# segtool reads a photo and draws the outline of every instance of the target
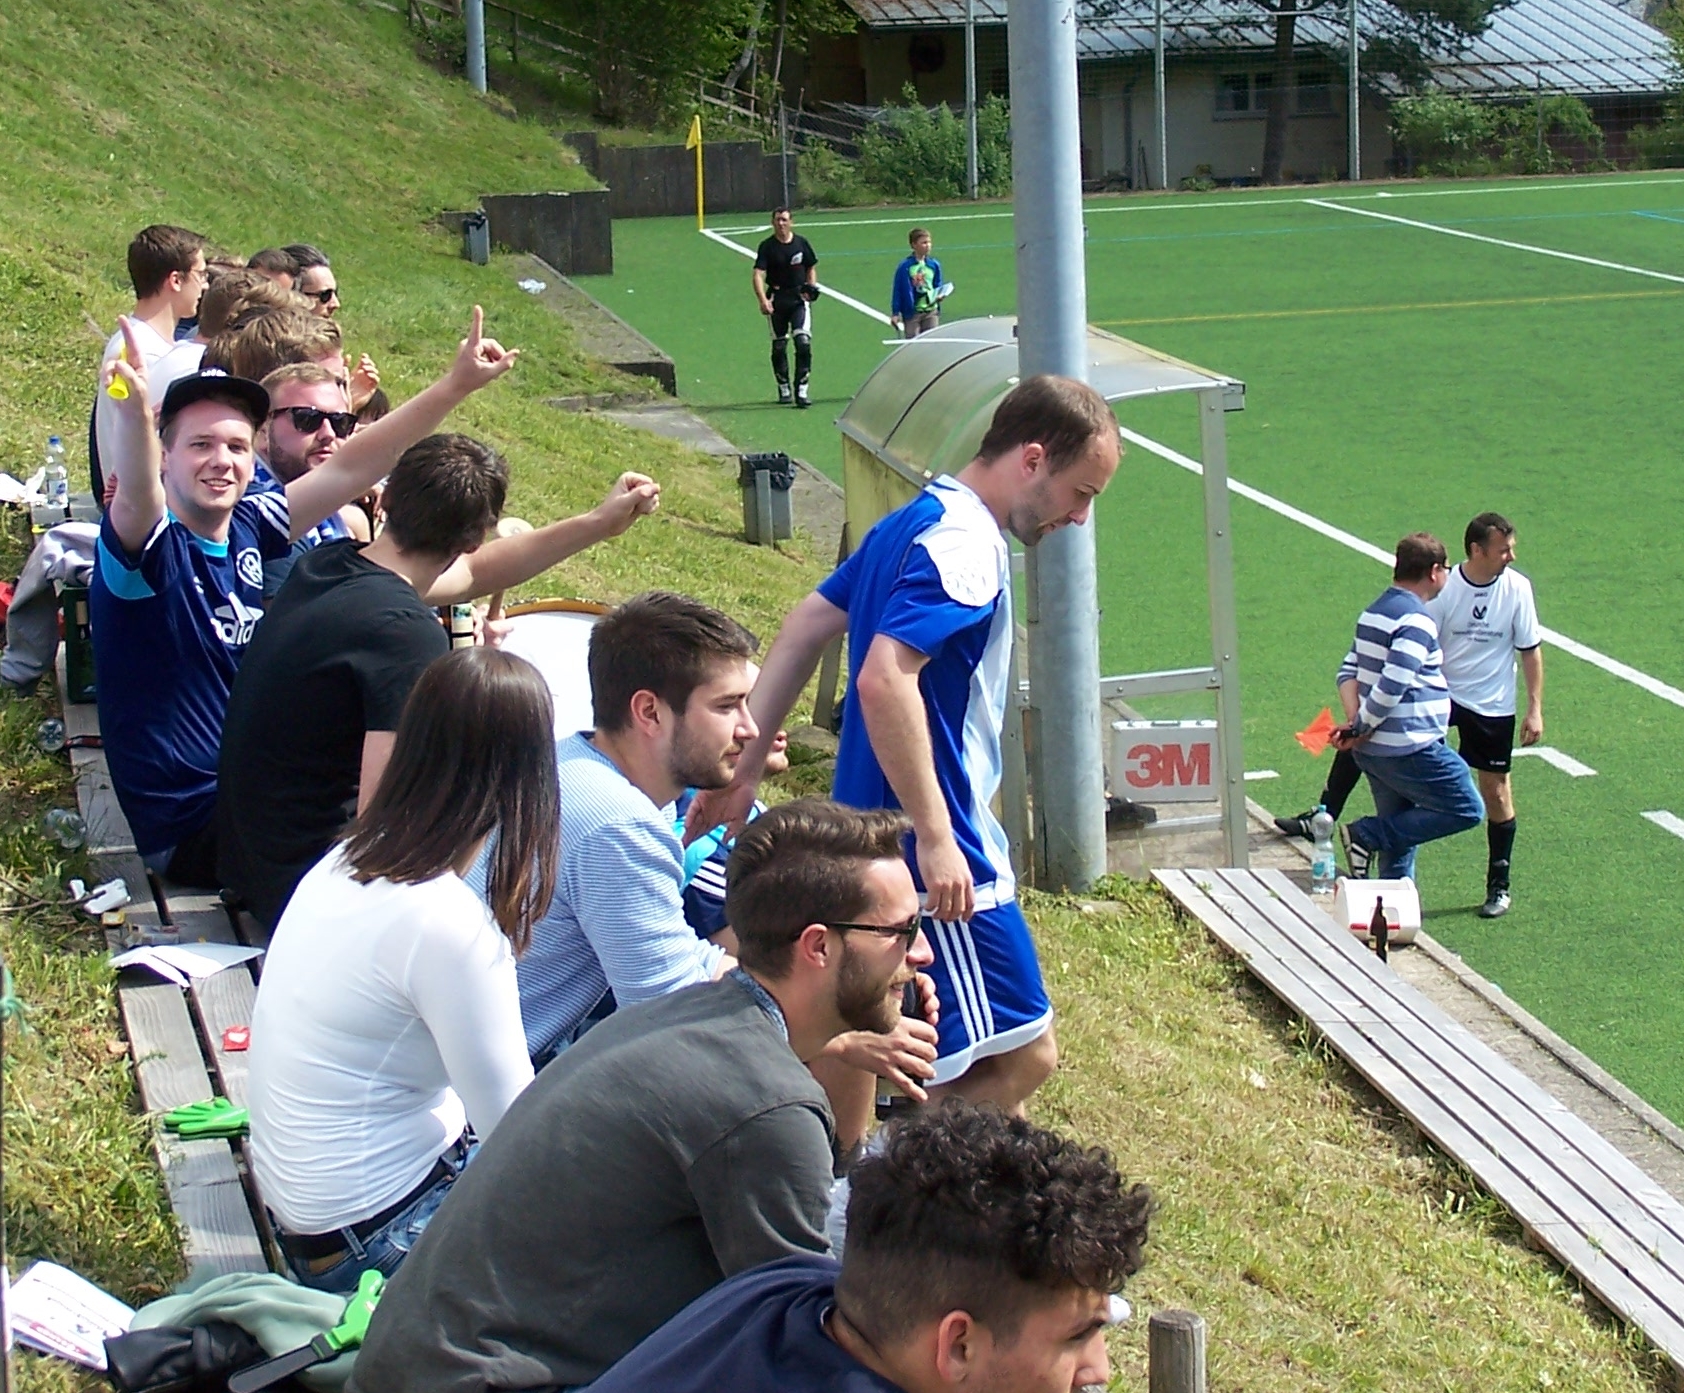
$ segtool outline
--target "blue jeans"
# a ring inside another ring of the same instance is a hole
[[[1469,768],[1442,738],[1426,748],[1401,756],[1381,756],[1359,746],[1354,752],[1358,767],[1368,776],[1377,814],[1350,823],[1350,835],[1362,846],[1378,853],[1381,878],[1413,878],[1416,847],[1480,825],[1486,812]]]
[[[348,1228],[341,1231],[346,1241],[346,1257],[320,1270],[313,1271],[308,1264],[297,1262],[282,1249],[290,1274],[302,1285],[327,1292],[353,1294],[362,1272],[374,1267],[389,1277],[396,1271],[442,1203],[475,1149],[466,1149],[460,1144],[442,1158],[452,1169],[385,1224],[360,1240]]]

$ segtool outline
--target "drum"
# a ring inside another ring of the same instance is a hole
[[[509,606],[504,615],[512,629],[501,645],[503,651],[524,658],[540,670],[552,694],[557,739],[594,727],[588,667],[588,642],[596,620],[610,607],[588,601],[552,599]]]

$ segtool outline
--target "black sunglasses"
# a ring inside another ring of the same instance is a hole
[[[317,432],[324,420],[329,423],[335,436],[343,440],[352,434],[358,422],[355,414],[351,412],[329,412],[310,407],[296,406],[276,409],[270,412],[270,418],[284,413],[289,415],[294,428],[303,434],[311,435]]]
[[[859,931],[873,933],[883,937],[897,937],[902,939],[904,951],[910,951],[916,941],[921,925],[921,915],[914,915],[907,923],[899,925],[887,925],[826,921],[826,926],[839,932]]]
[[[314,292],[297,292],[308,298],[315,300],[324,306],[338,294],[337,286]]]

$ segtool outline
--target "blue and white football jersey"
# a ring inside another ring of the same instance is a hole
[[[857,675],[876,635],[893,637],[928,658],[919,680],[929,718],[936,774],[952,818],[956,839],[971,866],[979,911],[1016,898],[1007,837],[989,805],[1002,779],[1000,737],[1009,691],[1013,629],[1008,548],[997,523],[976,493],[949,476],[931,482],[917,498],[876,524],[853,555],[819,587],[819,593],[849,615],[850,680],[844,706],[833,797],[859,807],[899,807],[899,803],[872,750],[857,700]]]

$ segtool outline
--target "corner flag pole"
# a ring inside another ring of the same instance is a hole
[[[696,178],[696,205],[698,230],[704,229],[703,143],[700,117],[699,113],[693,116],[686,141],[686,148],[695,150]]]

